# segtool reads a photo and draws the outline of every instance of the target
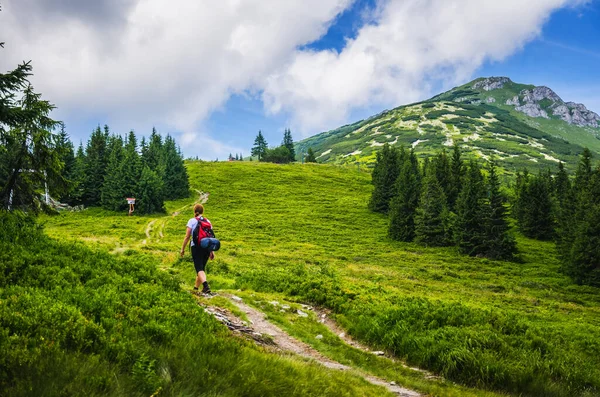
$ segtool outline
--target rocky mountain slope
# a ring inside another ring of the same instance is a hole
[[[297,152],[303,152],[312,147],[320,161],[340,163],[363,162],[368,163],[374,161],[376,149],[386,143],[414,148],[420,154],[436,152],[457,142],[468,156],[488,159],[494,156],[505,169],[554,167],[560,160],[572,167],[576,162],[577,155],[586,147],[600,154],[600,116],[589,110],[582,104],[564,101],[548,87],[518,84],[505,77],[490,77],[478,79],[422,102],[399,107],[379,114],[368,119],[311,137],[297,144]]]

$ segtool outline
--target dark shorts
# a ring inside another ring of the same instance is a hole
[[[195,269],[197,273],[201,271],[205,271],[205,268],[209,258],[210,252],[209,250],[200,248],[201,247],[192,246],[191,251]]]

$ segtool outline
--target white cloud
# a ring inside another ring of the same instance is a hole
[[[62,118],[107,115],[111,125],[127,127],[158,124],[189,134],[202,130],[202,121],[226,102],[231,94],[251,89],[260,90],[266,77],[287,63],[297,47],[317,39],[324,34],[334,17],[350,4],[351,0],[305,0],[298,2],[271,0],[179,0],[167,2],[160,0],[139,0],[122,9],[124,14],[113,16],[117,22],[107,20],[105,24],[91,23],[89,9],[80,5],[76,10],[72,1],[54,0],[53,6],[65,8],[62,13],[55,10],[47,21],[43,17],[49,13],[44,0],[25,0],[21,5],[4,4],[0,18],[0,38],[8,43],[0,59],[0,69],[8,70],[24,59],[32,59],[35,75],[33,81],[37,90],[58,105]],[[105,6],[98,11],[98,18],[110,18],[111,13],[102,11],[113,7],[114,0],[104,0]],[[226,153],[220,152],[206,158],[223,157]],[[228,150],[225,146],[213,145],[216,150]],[[187,155],[194,153],[189,146],[184,148]]]
[[[292,124],[304,133],[315,133],[347,121],[350,111],[366,107],[399,105],[429,95],[431,84],[451,85],[466,80],[485,59],[502,59],[536,36],[552,11],[565,5],[583,3],[579,0],[454,0],[382,0],[371,17],[374,22],[363,27],[342,52],[298,50],[298,48],[321,37],[338,14],[349,6],[353,0],[314,0],[292,1],[268,0],[141,0],[84,2],[73,0],[20,0],[3,4],[0,20],[0,38],[8,43],[0,58],[0,70],[10,69],[19,61],[32,59],[36,76],[33,81],[37,89],[59,106],[61,119],[84,119],[103,115],[108,123],[119,128],[162,126],[179,132],[184,153],[210,159],[241,151],[229,137],[209,135],[202,123],[233,94],[248,91],[262,93],[266,112],[290,114]]]
[[[292,62],[285,68],[269,76],[264,92],[266,110],[275,113],[286,110],[291,113],[295,124],[307,133],[334,127],[345,121],[352,110],[368,105],[394,106],[423,98],[431,94],[431,84],[449,87],[464,82],[487,60],[502,60],[539,35],[543,24],[554,10],[569,5],[577,5],[585,2],[564,0],[505,0],[501,1],[483,0],[450,1],[446,0],[389,0],[380,4],[377,22],[362,28],[355,39],[347,42],[347,46],[339,53],[328,51],[315,52],[297,51]]]

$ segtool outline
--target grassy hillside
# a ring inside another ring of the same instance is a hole
[[[455,88],[424,102],[399,107],[382,113],[371,118],[305,139],[297,144],[297,152],[306,152],[309,147],[313,148],[319,162],[346,163],[369,163],[374,161],[376,150],[385,143],[398,146],[414,147],[418,154],[429,154],[458,143],[468,157],[487,158],[495,157],[501,166],[511,172],[524,167],[532,169],[556,167],[558,161],[564,161],[569,169],[576,165],[576,157],[586,146],[596,153],[600,153],[600,129],[570,125],[554,116],[548,119],[530,117],[515,110],[514,106],[506,105],[506,100],[533,86],[509,82],[501,88],[488,91],[471,88],[479,79],[463,86]]]
[[[350,374],[328,370],[296,358],[270,354],[253,344],[231,336],[228,330],[200,308],[192,296],[181,289],[177,277],[159,270],[157,257],[132,251],[115,256],[88,248],[79,242],[60,242],[46,239],[30,217],[0,215],[0,360],[0,389],[3,396],[55,396],[62,395],[109,396],[182,396],[186,395],[229,396],[269,396],[294,395],[331,396],[386,395],[383,388],[373,386]]]
[[[416,245],[393,242],[386,237],[386,218],[365,209],[371,191],[370,174],[349,168],[320,165],[278,165],[255,163],[213,163],[193,162],[188,165],[192,187],[209,193],[207,213],[224,245],[208,269],[213,289],[236,289],[321,305],[330,309],[350,334],[378,349],[383,349],[398,357],[465,385],[526,395],[567,396],[600,395],[600,290],[577,286],[560,273],[552,244],[517,238],[523,263],[498,262],[461,256],[453,249],[428,249]],[[133,217],[91,210],[46,218],[48,234],[61,239],[82,239],[116,253],[118,257],[148,252],[161,260],[161,267],[191,286],[194,277],[191,263],[176,257],[191,210],[192,200],[169,203],[167,217]],[[434,395],[448,395],[450,387],[438,392],[424,384],[423,389]],[[335,340],[318,342],[335,344]]]

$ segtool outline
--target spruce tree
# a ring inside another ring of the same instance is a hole
[[[291,133],[291,130],[287,129],[285,129],[284,133],[284,137],[282,142],[282,146],[284,146],[289,150],[290,156],[290,160],[291,162],[295,161],[295,152],[293,140]]]
[[[485,225],[485,240],[484,244],[485,256],[492,259],[513,260],[517,251],[516,242],[513,236],[509,232],[509,227],[507,219],[507,213],[500,190],[500,182],[497,173],[495,161],[491,161],[490,165],[488,181],[488,201],[486,215],[484,219]]]
[[[397,149],[391,147],[386,143],[377,155],[377,161],[372,174],[372,182],[374,187],[369,204],[369,208],[375,212],[387,213],[390,205],[390,201],[395,194],[394,186],[399,173],[399,168],[398,163],[399,159]]]
[[[457,200],[459,194],[462,189],[462,182],[464,178],[465,170],[459,147],[457,143],[454,143],[451,161],[450,166],[450,173],[448,195],[448,207],[450,211],[455,211],[456,200]]]
[[[445,149],[441,149],[443,150],[435,156],[432,163],[436,177],[444,193],[446,198],[450,195],[450,192],[452,184],[451,165]]]
[[[263,133],[259,130],[257,137],[255,138],[254,145],[251,151],[251,155],[253,156],[257,156],[258,160],[262,161],[264,155],[268,148],[268,146],[267,142],[262,134]]]
[[[589,174],[588,185],[578,189],[577,204],[573,225],[571,228],[573,235],[568,254],[563,263],[563,268],[567,274],[571,276],[576,283],[596,286],[600,286],[600,163],[594,172]],[[586,164],[591,158],[584,155],[581,162]]]
[[[163,183],[160,177],[152,170],[148,166],[144,166],[142,170],[138,186],[138,193],[136,199],[136,211],[142,214],[148,214],[158,212],[165,212],[163,197],[162,199]]]
[[[159,176],[163,177],[164,172],[163,161],[163,155],[164,155],[162,138],[155,128],[153,127],[146,150],[142,150],[142,158],[143,164],[148,166],[152,170],[156,172]]]
[[[69,138],[64,125],[65,124],[61,124],[60,132],[56,136],[55,149],[59,159],[62,164],[62,173],[61,177],[48,180],[48,183],[54,187],[57,200],[68,202],[71,198],[71,194],[74,188],[73,175],[75,163],[75,156],[73,144]]]
[[[189,180],[188,174],[184,162],[183,157],[180,151],[177,147],[175,141],[171,136],[167,135],[164,142],[163,149],[163,157],[164,166],[160,168],[165,170],[164,171],[163,183],[165,195],[165,199],[172,200],[188,197],[190,193]]]
[[[307,152],[307,156],[305,160],[308,163],[315,163],[317,162],[314,151],[313,151],[312,147],[309,147]]]
[[[141,159],[138,152],[137,139],[134,131],[130,131],[127,137],[124,148],[124,154],[122,162],[122,184],[123,188],[122,192],[124,196],[123,200],[128,197],[132,197],[136,198],[138,190],[138,183],[140,179],[142,167]]]
[[[85,172],[86,166],[85,152],[82,144],[84,143],[80,142],[75,158],[73,170],[71,177],[72,188],[69,197],[67,201],[68,204],[73,206],[82,204],[84,196],[84,183],[86,176]]]
[[[446,196],[438,179],[438,173],[439,169],[436,167],[431,167],[423,182],[419,206],[414,219],[415,225],[415,241],[426,246],[445,246],[449,244],[450,240],[448,233],[449,231],[449,215],[446,202]]]
[[[108,145],[110,152],[105,178],[101,192],[101,204],[103,208],[114,211],[119,211],[127,208],[126,198],[133,196],[128,196],[126,192],[123,171],[125,153],[123,147],[123,140],[121,136],[112,135],[109,139]]]
[[[519,228],[524,235],[528,237],[543,240],[551,239],[554,234],[554,212],[552,198],[551,196],[552,192],[551,179],[546,175],[540,172],[537,176],[529,177],[528,174],[519,175],[517,182],[516,201],[513,210],[518,222]]]
[[[108,136],[104,133],[98,125],[91,135],[86,148],[85,178],[83,182],[83,201],[86,206],[95,206],[100,205],[101,199],[101,192],[105,177],[108,159],[107,154],[107,146]]]
[[[413,241],[415,234],[415,225],[414,220],[419,202],[420,190],[420,171],[418,161],[413,149],[411,150],[410,155],[406,156],[404,148],[402,146],[398,158],[400,163],[399,168],[402,168],[394,186],[395,194],[390,203],[390,215],[388,233],[391,238],[395,240],[408,242]]]
[[[472,159],[468,165],[463,186],[456,203],[456,223],[454,228],[455,234],[455,241],[461,253],[473,256],[485,254],[485,246],[484,246],[486,235],[485,225],[483,221],[486,215],[485,200],[485,190],[483,176],[479,167]]]

